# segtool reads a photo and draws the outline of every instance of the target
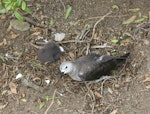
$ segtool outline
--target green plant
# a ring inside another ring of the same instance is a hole
[[[32,12],[31,9],[30,10],[27,6],[27,4],[25,0],[2,0],[0,3],[0,13],[7,13],[8,11],[12,11],[15,16],[18,20],[23,21],[23,17],[20,12],[21,10],[25,12],[30,13]]]

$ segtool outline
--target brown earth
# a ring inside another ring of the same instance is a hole
[[[150,30],[149,26],[144,28],[142,25],[148,25],[148,19],[137,23],[132,23],[127,25],[123,25],[122,22],[136,15],[138,19],[142,15],[146,15],[149,16],[150,4],[149,0],[138,1],[138,0],[95,0],[82,0],[78,1],[74,0],[68,0],[64,1],[60,0],[39,0],[35,1],[28,1],[33,12],[32,15],[24,15],[38,24],[46,26],[44,27],[38,27],[32,23],[29,23],[32,25],[29,31],[23,32],[17,31],[9,27],[10,20],[13,18],[11,14],[0,16],[0,59],[0,102],[0,114],[150,114],[150,56]],[[110,55],[114,54],[117,56],[121,55],[125,52],[131,52],[130,56],[123,68],[118,69],[115,73],[115,77],[98,83],[80,83],[73,81],[66,75],[62,80],[60,77],[59,69],[58,69],[61,62],[67,60],[72,60],[85,54],[87,53],[93,52]],[[41,64],[37,58],[38,48],[34,45],[38,45],[36,39],[39,35],[50,40],[54,40],[54,33],[58,33],[63,31],[66,35],[65,39],[61,42],[58,43],[65,48],[65,52],[59,60],[51,64]],[[16,80],[15,78],[18,73],[22,73],[24,77],[28,79],[40,87],[44,87],[44,91],[41,92],[39,88],[36,91],[33,86],[29,87],[20,80]],[[87,24],[93,26],[89,30],[88,34],[82,39],[77,39],[77,36],[87,28]],[[73,10],[68,19],[63,19],[68,6],[72,6]],[[122,35],[125,39],[116,44],[111,42],[111,38],[119,39]],[[48,29],[50,18],[54,18],[55,22],[51,29]],[[140,10],[134,13],[128,9],[140,8]],[[98,47],[105,44],[106,43],[112,47],[98,48]],[[46,79],[50,79],[50,84],[48,85],[43,81]],[[6,58],[5,55],[7,53],[14,58]],[[44,107],[39,109],[41,102],[45,103]],[[117,5],[119,9],[113,9],[112,5]],[[91,43],[85,43],[91,39],[92,39]],[[49,100],[46,100],[45,96],[49,96]],[[76,43],[77,40],[81,40],[81,42]],[[96,46],[97,48],[92,48],[92,46]]]

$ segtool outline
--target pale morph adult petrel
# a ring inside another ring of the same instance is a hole
[[[99,79],[105,76],[106,76],[110,75],[111,71],[116,69],[118,67],[124,63],[129,55],[129,53],[127,53],[122,56],[118,57],[113,56],[101,55],[95,54],[91,54],[84,56],[83,56],[79,58],[74,61],[66,61],[61,64],[59,68],[62,74],[68,74],[73,80],[80,81],[90,81]]]

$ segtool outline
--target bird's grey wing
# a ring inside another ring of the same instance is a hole
[[[111,70],[114,70],[118,65],[119,64],[123,61],[124,61],[125,58],[122,59],[122,58],[110,56],[106,56],[102,55],[103,56],[97,55],[90,55],[92,56],[87,56],[80,58],[77,62],[80,66],[79,73],[78,71],[78,75],[83,81],[87,81],[94,80],[98,79],[103,76],[108,75],[110,74]]]
[[[86,56],[81,57],[75,61],[76,65],[77,65],[78,73],[77,75],[81,78],[82,81],[84,81],[92,77],[93,78],[95,78],[95,76],[91,76],[91,74],[94,74],[91,72],[95,71],[96,68],[99,67],[99,63],[101,63],[102,56],[95,54],[91,54]]]

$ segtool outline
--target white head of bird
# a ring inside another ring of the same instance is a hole
[[[73,63],[70,61],[65,61],[67,62],[63,62],[60,66],[59,68],[62,74],[68,74],[72,72],[73,68]]]

